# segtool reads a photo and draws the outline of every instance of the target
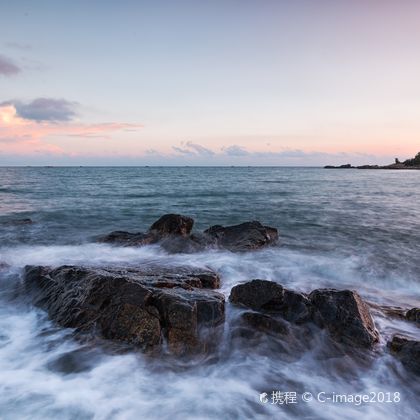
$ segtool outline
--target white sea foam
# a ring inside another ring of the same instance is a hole
[[[177,367],[177,363],[151,361],[140,354],[110,355],[98,350],[92,354],[69,336],[69,330],[56,329],[43,311],[5,301],[0,310],[0,405],[2,418],[92,418],[96,419],[181,418],[185,419],[208,418],[261,418],[307,416],[329,419],[357,417],[363,414],[364,418],[414,418],[415,404],[408,401],[403,404],[366,404],[362,406],[347,405],[344,411],[340,404],[300,403],[296,408],[281,408],[271,403],[263,404],[259,402],[259,392],[273,390],[307,392],[367,393],[377,391],[389,392],[400,391],[407,398],[414,398],[416,390],[411,390],[405,381],[406,372],[381,349],[372,365],[364,370],[351,361],[319,360],[316,341],[313,348],[291,362],[257,352],[246,352],[238,348],[222,349],[219,362],[192,363],[190,367]],[[23,246],[1,249],[1,260],[12,266],[4,275],[12,281],[18,281],[16,275],[25,264],[57,265],[66,264],[101,265],[141,264],[150,262],[174,265],[187,264],[199,267],[207,266],[220,272],[223,284],[222,290],[227,296],[232,285],[251,278],[273,279],[291,288],[308,291],[317,287],[336,286],[339,281],[343,287],[360,288],[365,295],[386,300],[393,299],[393,303],[398,303],[398,296],[390,284],[388,291],[373,281],[368,285],[356,277],[361,263],[356,258],[343,261],[333,256],[303,255],[290,250],[270,249],[261,252],[238,254],[216,251],[187,255],[169,255],[157,246],[138,248],[123,248],[99,244],[86,244],[78,246]],[[77,350],[76,360],[89,360],[88,366],[79,372],[67,373],[54,367],[60,359]],[[396,331],[415,332],[408,323],[377,318],[377,324],[383,334],[389,336]],[[399,370],[400,379],[391,369]],[[228,324],[232,316],[228,310]],[[344,369],[349,373],[345,374],[339,370]]]

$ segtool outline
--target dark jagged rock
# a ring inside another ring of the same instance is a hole
[[[355,291],[347,290],[323,289],[318,289],[310,293],[309,298],[315,309],[314,314],[314,320],[320,326],[328,329],[332,337],[341,342],[351,345],[355,345],[361,347],[371,347],[378,341],[379,336],[367,305]]]
[[[203,232],[208,236],[213,239],[216,245],[234,251],[244,251],[256,249],[266,246],[273,243],[278,240],[278,233],[277,229],[263,225],[257,221],[254,221],[226,227],[218,225],[213,226]]]
[[[284,290],[281,285],[271,281],[255,279],[246,283],[237,285],[232,288],[229,299],[233,303],[238,304],[256,310],[267,309],[282,303],[283,299]]]
[[[127,246],[141,246],[158,242],[166,238],[171,237],[175,239],[180,238],[186,238],[190,233],[194,223],[193,219],[189,217],[177,214],[166,214],[152,224],[148,232],[144,233],[140,232],[136,233],[132,233],[124,231],[115,231],[99,238],[99,242],[110,243],[115,243]]]
[[[224,296],[210,289],[219,288],[219,277],[209,270],[194,269],[183,267],[164,268],[147,266],[140,268],[97,268],[66,266],[55,268],[35,266],[26,266],[25,271],[25,284],[33,293],[34,303],[47,311],[50,317],[62,326],[76,328],[77,331],[98,334],[104,338],[120,341],[134,345],[146,350],[159,348],[162,343],[162,336],[166,339],[171,352],[181,354],[203,350],[208,343],[200,333],[200,329],[207,329],[209,337],[217,333],[217,327],[224,322]]]
[[[207,248],[212,248],[219,247],[228,249],[232,251],[245,251],[259,248],[274,243],[278,238],[278,233],[277,229],[263,225],[257,221],[243,223],[238,225],[225,227],[221,226],[214,226],[208,229],[204,233],[194,234],[190,234],[194,223],[192,218],[185,216],[174,214],[168,214],[163,216],[151,226],[148,232],[144,233],[132,233],[124,231],[115,231],[97,239],[101,242],[108,243],[112,243],[125,246],[141,246],[149,244],[158,243],[166,250],[171,253],[189,253],[202,251]]]
[[[309,301],[304,295],[284,288],[279,284],[271,281],[263,280],[253,280],[233,287],[229,298],[232,303],[240,305],[259,311],[265,312],[271,314],[279,314],[285,319],[292,322],[299,323],[309,320],[311,316],[311,306]]]
[[[166,214],[153,223],[149,230],[150,231],[161,237],[172,235],[179,235],[183,237],[187,237],[191,232],[194,222],[192,218],[185,216],[177,214]]]
[[[407,320],[417,323],[420,327],[420,308],[413,308],[409,310],[408,310],[405,316]]]
[[[400,335],[395,335],[389,343],[388,341],[388,347],[393,355],[398,358],[407,369],[415,374],[420,375],[420,341],[411,339]]]
[[[267,330],[271,326],[275,329],[278,324],[279,317],[292,323],[299,324],[310,322],[315,322],[319,327],[327,329],[334,340],[343,343],[354,346],[371,348],[378,340],[379,336],[367,305],[356,292],[348,290],[321,289],[313,291],[309,296],[284,288],[275,282],[263,280],[254,280],[233,287],[229,298],[232,303],[252,309],[261,315],[245,315],[250,319],[248,323],[261,330]]]

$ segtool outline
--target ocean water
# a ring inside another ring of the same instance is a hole
[[[185,264],[210,267],[221,275],[223,292],[227,297],[233,285],[255,278],[269,279],[296,290],[307,292],[320,287],[350,288],[357,290],[370,303],[407,308],[420,305],[420,171],[389,171],[325,170],[317,168],[196,167],[58,168],[0,168],[0,419],[254,419],[261,418],[354,419],[415,419],[420,409],[420,383],[386,349],[386,342],[396,331],[420,339],[420,331],[414,324],[385,317],[379,310],[373,310],[374,319],[381,336],[379,345],[362,359],[326,354],[322,333],[307,341],[299,352],[288,352],[274,339],[266,338],[246,346],[231,338],[229,331],[240,311],[228,305],[224,337],[216,353],[187,360],[167,357],[158,360],[134,351],[112,352],[104,345],[93,346],[75,339],[71,330],[58,327],[39,309],[33,307],[22,289],[22,268],[27,264],[59,265],[64,264],[110,265],[139,264],[152,261],[164,264]],[[193,216],[198,231],[216,223],[226,225],[254,219],[280,230],[280,242],[277,246],[254,252],[236,253],[215,250],[193,254],[170,255],[156,245],[141,248],[117,247],[95,243],[95,237],[113,230],[143,231],[164,213],[179,213]],[[315,401],[319,392],[343,394],[400,393],[400,402],[339,403]],[[272,404],[271,391],[296,392],[297,403]],[[15,224],[16,219],[32,218],[33,224]],[[315,398],[307,403],[300,396],[309,391]],[[268,403],[259,401],[262,392],[267,392]]]

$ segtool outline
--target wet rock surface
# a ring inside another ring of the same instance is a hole
[[[150,232],[152,232],[160,236],[177,235],[184,237],[187,237],[191,232],[194,222],[192,218],[185,216],[177,214],[165,214],[155,222],[154,222],[150,228]]]
[[[232,288],[231,293],[229,298],[232,303],[256,310],[272,314],[278,314],[288,321],[297,323],[309,320],[311,316],[311,306],[307,297],[302,294],[283,288],[280,284],[270,281],[257,279],[243,284],[238,285]]]
[[[413,308],[409,310],[408,310],[405,316],[408,321],[415,322],[419,327],[420,325],[420,308]]]
[[[201,251],[207,248],[223,248],[232,251],[246,251],[258,249],[275,243],[278,239],[278,233],[277,229],[263,225],[257,221],[247,222],[236,225],[224,227],[219,225],[213,226],[201,233],[191,233],[195,221],[190,217],[177,214],[168,214],[163,216],[153,224],[147,232],[132,233],[124,231],[115,231],[97,239],[101,242],[127,246],[141,246],[154,243],[158,243],[167,251],[173,253],[188,253]]]
[[[337,340],[350,345],[354,345],[364,347],[372,347],[379,339],[379,335],[376,329],[368,307],[356,291],[348,290],[323,289],[318,289],[310,293],[309,298],[315,309],[313,316],[316,323],[323,327],[327,328],[332,336]]]
[[[280,284],[271,281],[261,280],[253,280],[233,287],[229,298],[232,303],[258,311],[253,315],[247,315],[242,318],[255,328],[265,331],[279,331],[282,327],[279,323],[280,318],[294,324],[302,324],[311,322],[328,331],[333,340],[347,345],[365,348],[370,348],[378,341],[379,337],[367,305],[356,292],[349,290],[321,289],[315,290],[307,295],[283,288]]]
[[[278,240],[278,233],[277,229],[263,225],[257,221],[250,222],[247,222],[236,225],[224,227],[216,224],[203,232],[212,238],[218,246],[234,251],[243,251],[257,249],[271,244]]]
[[[37,266],[26,266],[25,271],[25,286],[31,291],[35,305],[45,309],[51,318],[62,326],[74,328],[79,331],[130,344],[146,350],[157,349],[166,341],[170,352],[179,355],[203,350],[208,344],[207,338],[211,336],[224,321],[224,296],[212,289],[219,287],[220,281],[218,276],[210,270],[181,267],[106,268],[97,268],[70,266],[63,266],[56,268]],[[201,334],[204,329],[207,334]]]
[[[420,375],[420,341],[408,338],[401,335],[395,335],[389,343],[388,341],[388,347],[390,351],[394,356],[398,358],[407,369],[408,370],[417,375]]]

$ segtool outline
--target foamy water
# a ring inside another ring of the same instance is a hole
[[[56,182],[51,184],[52,174],[45,169],[31,170],[24,168],[20,171],[1,169],[3,221],[29,216],[37,223],[27,226],[1,226],[0,261],[10,267],[0,270],[0,419],[107,419],[296,418],[349,419],[418,418],[420,382],[386,351],[386,342],[396,331],[419,338],[419,329],[412,323],[384,317],[379,311],[373,311],[375,322],[381,334],[381,340],[375,351],[367,353],[363,359],[327,354],[325,332],[314,335],[298,352],[281,351],[282,342],[269,338],[247,345],[230,335],[241,310],[228,305],[225,332],[217,352],[186,361],[169,357],[155,359],[137,352],[116,352],[101,344],[95,346],[75,340],[71,330],[60,328],[48,319],[44,311],[33,307],[22,289],[21,269],[28,264],[59,266],[65,264],[102,266],[140,265],[152,263],[208,267],[218,272],[222,280],[222,292],[227,297],[235,284],[254,278],[273,280],[304,293],[320,287],[350,288],[357,290],[368,302],[405,307],[420,306],[420,284],[418,275],[420,216],[417,174],[403,178],[394,173],[333,172],[311,169],[305,171],[256,169],[235,173],[234,169],[202,173],[184,168],[148,173],[129,169],[53,169]],[[157,245],[131,249],[93,243],[94,235],[117,229],[143,230],[162,213],[174,211],[192,215],[198,219],[199,228],[215,223],[231,223],[256,219],[280,228],[282,235],[280,246],[243,254],[218,251],[189,254],[169,255]],[[305,402],[300,397],[305,391],[316,395],[321,391],[340,394],[401,393],[401,402],[352,404]],[[260,393],[274,390],[296,392],[299,400],[296,404],[282,405],[260,402]]]

